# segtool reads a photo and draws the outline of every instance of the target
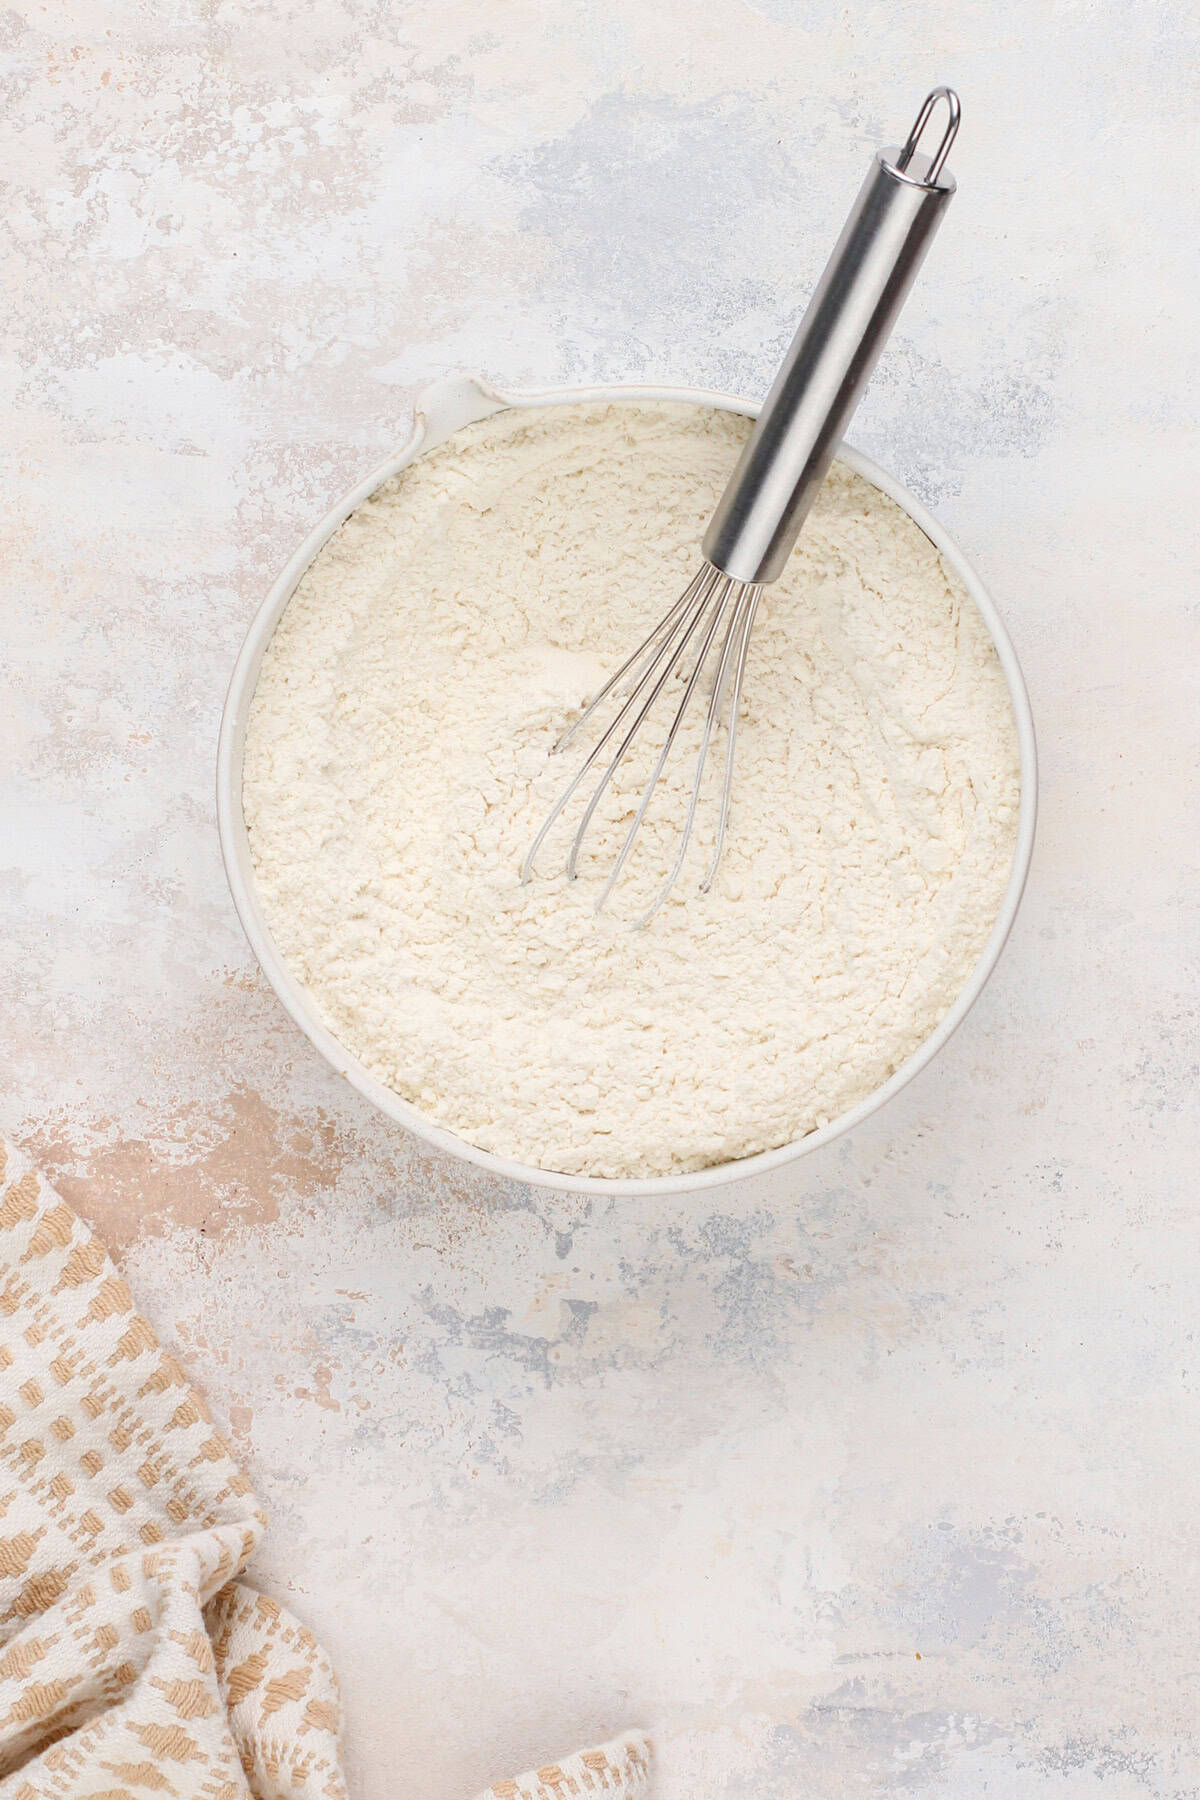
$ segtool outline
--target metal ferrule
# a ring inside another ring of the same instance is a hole
[[[782,570],[956,187],[944,164],[958,126],[959,104],[952,90],[939,87],[928,96],[905,145],[878,152],[704,538],[702,549],[707,561],[737,581],[759,584],[776,580]],[[938,100],[947,102],[948,124],[932,158],[916,148]]]

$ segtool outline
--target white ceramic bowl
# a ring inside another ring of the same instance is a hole
[[[383,1112],[433,1144],[509,1179],[583,1193],[637,1195],[700,1190],[771,1169],[803,1156],[847,1132],[877,1110],[933,1059],[970,1010],[995,966],[1015,918],[1032,854],[1036,811],[1036,751],[1032,716],[1022,674],[1006,629],[980,579],[942,526],[896,479],[861,454],[843,445],[839,459],[905,509],[956,571],[988,625],[1007,681],[1018,730],[1021,776],[1019,823],[1014,859],[1002,906],[971,976],[939,1026],[881,1087],[840,1117],[788,1145],[692,1173],[641,1179],[610,1179],[561,1174],[511,1161],[479,1149],[435,1124],[373,1076],[326,1028],[308,991],[285,962],[272,937],[258,896],[242,806],[242,765],[248,715],[264,651],[303,574],[335,530],[383,482],[466,425],[509,407],[534,408],[577,402],[685,402],[754,416],[758,408],[745,401],[697,389],[617,386],[504,394],[474,376],[459,374],[430,385],[417,400],[411,439],[333,508],[298,549],[269,592],[246,637],[234,669],[221,723],[217,776],[217,810],[221,846],[234,902],[251,946],[283,1006],[330,1065]]]

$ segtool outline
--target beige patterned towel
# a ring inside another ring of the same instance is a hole
[[[314,1637],[279,1605],[239,1580],[265,1524],[248,1485],[177,1360],[162,1350],[100,1243],[20,1156],[0,1144],[0,1794],[7,1800],[331,1800],[345,1800],[339,1750],[339,1698],[333,1673]],[[593,1794],[632,1800],[648,1787],[647,1741],[638,1733],[495,1786],[481,1800],[569,1800]]]

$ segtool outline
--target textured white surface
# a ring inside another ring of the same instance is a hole
[[[364,6],[235,3],[170,10],[58,5],[3,16],[5,555],[3,1118],[122,1253],[140,1301],[227,1413],[274,1518],[261,1576],[321,1633],[343,1671],[359,1794],[455,1800],[489,1776],[636,1722],[655,1727],[667,1800],[861,1793],[1118,1800],[1198,1791],[1195,1445],[1200,1424],[1196,865],[1195,66],[1193,23],[1179,6],[916,3],[858,11],[813,0]],[[965,97],[958,198],[853,435],[935,505],[992,586],[1021,650],[1041,731],[1044,806],[1032,884],[1013,940],[979,1007],[929,1072],[858,1133],[780,1176],[696,1202],[598,1204],[512,1190],[417,1150],[328,1074],[258,981],[226,898],[211,813],[213,747],[226,672],[267,583],[312,521],[404,435],[411,388],[459,364],[511,385],[627,377],[762,389],[877,141],[895,135],[928,82],[952,77]]]
[[[249,711],[241,788],[256,885],[274,941],[332,1034],[382,1082],[466,1142],[536,1169],[614,1178],[680,1174],[789,1144],[868,1100],[927,1041],[969,983],[1012,876],[1020,781],[1013,703],[985,619],[923,531],[890,499],[844,465],[831,470],[787,572],[761,596],[742,697],[732,829],[712,890],[699,886],[713,855],[725,740],[717,735],[685,870],[648,927],[630,928],[653,905],[682,843],[707,704],[696,695],[656,787],[650,777],[685,686],[682,673],[662,697],[608,786],[567,881],[571,843],[600,770],[553,826],[527,882],[521,869],[545,819],[619,715],[616,699],[574,749],[554,758],[554,742],[697,572],[699,538],[751,428],[743,416],[709,407],[615,403],[508,410],[457,434],[382,487],[340,527],[304,576],[267,645]],[[597,913],[634,815],[650,805],[610,903]],[[720,635],[704,665],[715,681]]]

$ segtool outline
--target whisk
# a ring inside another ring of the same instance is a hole
[[[727,714],[725,749],[714,844],[700,889],[707,892],[715,877],[727,835],[739,709],[751,636],[762,589],[780,575],[956,186],[945,164],[959,125],[960,107],[954,90],[938,86],[927,95],[904,145],[878,152],[701,543],[702,565],[676,603],[555,744],[554,753],[565,751],[616,697],[623,702],[542,825],[527,854],[521,880],[530,881],[536,857],[551,829],[615,742],[574,835],[566,871],[574,879],[583,842],[605,794],[661,697],[681,677],[685,688],[596,908],[603,907],[623,872],[689,708],[710,669],[707,707],[677,855],[642,924],[653,918],[676,883],[686,861],[713,739]],[[946,127],[931,157],[917,148],[939,101],[947,105]]]

